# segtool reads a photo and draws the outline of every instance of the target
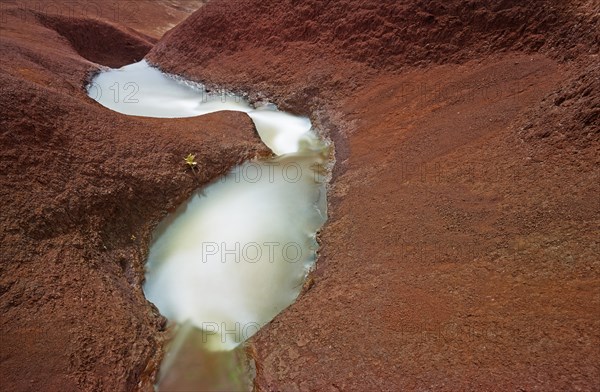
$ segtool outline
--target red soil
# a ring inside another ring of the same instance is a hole
[[[87,60],[106,60],[105,65],[120,64],[144,56],[135,50],[149,49],[150,45],[136,34],[103,19],[65,18],[33,12],[19,3],[3,9],[0,45],[2,56],[0,63],[1,194],[2,210],[0,225],[0,307],[2,314],[0,325],[0,389],[10,391],[152,390],[154,374],[162,354],[164,320],[144,298],[141,288],[144,263],[152,230],[165,215],[180,204],[196,187],[218,177],[240,161],[266,152],[247,117],[238,113],[220,113],[199,118],[168,120],[130,117],[111,112],[87,97],[84,87],[90,73],[100,66]],[[200,168],[197,178],[185,167],[183,159],[188,153],[196,153]],[[106,51],[106,41],[118,47],[133,43],[134,50]],[[94,28],[93,33],[77,33],[77,29]]]
[[[94,63],[116,68],[142,60],[154,43],[153,39],[138,33],[131,29],[122,29],[110,22],[93,19],[87,19],[39,14],[34,14],[44,26],[55,31],[69,42],[71,47],[82,57]]]
[[[268,391],[465,390],[598,390],[600,386],[600,243],[597,236],[600,221],[599,178],[600,137],[598,59],[599,6],[594,2],[351,1],[239,1],[211,2],[166,35],[147,56],[167,71],[245,91],[256,97],[269,96],[288,109],[311,115],[321,131],[335,141],[337,165],[329,196],[330,218],[321,235],[321,256],[306,293],[252,340],[252,352],[257,364],[256,389]]]
[[[252,339],[251,351],[257,365],[256,389],[268,391],[341,390],[599,390],[600,381],[600,244],[597,233],[600,222],[600,146],[598,40],[600,6],[594,1],[421,1],[213,0],[160,40],[147,57],[168,71],[276,100],[283,108],[310,115],[321,132],[335,141],[336,165],[329,195],[330,218],[321,235],[322,248],[317,268],[300,299]],[[171,2],[138,2],[138,11],[114,18],[114,2],[102,2],[101,13],[64,18],[64,12],[35,9],[34,2],[3,4],[1,39],[2,187],[0,306],[2,310],[0,378],[7,390],[127,390],[149,388],[161,354],[163,321],[144,299],[140,289],[145,253],[155,224],[197,186],[197,180],[181,166],[183,155],[197,151],[204,183],[241,160],[263,152],[245,115],[225,113],[189,120],[134,119],[105,110],[86,97],[83,88],[88,72],[99,67],[90,61],[122,63],[138,57],[185,9],[175,10]],[[112,41],[136,50],[107,51],[104,43]],[[97,34],[76,34],[83,27],[94,28]]]

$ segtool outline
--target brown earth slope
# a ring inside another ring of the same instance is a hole
[[[255,387],[263,391],[472,390],[600,390],[600,184],[600,137],[598,65],[599,5],[594,1],[353,1],[232,0],[211,2],[170,32],[151,51],[147,58],[170,72],[247,92],[255,97],[270,96],[285,108],[311,116],[322,132],[335,142],[337,163],[330,191],[330,218],[321,235],[321,256],[306,293],[253,339],[252,348],[258,369]]]
[[[321,236],[322,248],[318,266],[301,298],[255,337],[251,346],[258,368],[255,388],[267,391],[326,390],[599,390],[600,381],[600,292],[599,285],[600,167],[598,25],[600,8],[596,1],[420,1],[214,0],[160,40],[147,57],[169,71],[248,92],[254,96],[268,95],[288,109],[311,115],[321,131],[335,141],[337,163],[330,191],[330,219]],[[85,78],[102,63],[117,65],[134,61],[149,50],[157,38],[200,4],[195,1],[29,1],[0,2],[1,219],[0,224],[0,378],[2,390],[149,390],[160,357],[164,322],[141,294],[142,266],[153,226],[199,184],[181,164],[184,154],[197,152],[202,183],[216,177],[240,160],[264,153],[245,115],[226,113],[195,119],[165,120],[126,117],[101,108],[84,94]]]
[[[141,290],[144,262],[152,229],[172,209],[176,207],[198,186],[218,177],[240,161],[266,152],[247,117],[238,113],[220,113],[199,118],[167,120],[130,117],[111,112],[87,97],[84,87],[90,74],[102,65],[124,64],[143,57],[151,45],[151,39],[111,20],[63,15],[74,2],[53,3],[52,13],[35,8],[40,2],[3,2],[0,31],[0,197],[2,208],[0,223],[0,388],[4,391],[98,391],[151,390],[155,371],[162,354],[162,332],[165,321],[145,299]],[[184,167],[182,157],[196,152],[200,172],[196,177]],[[136,15],[152,22],[154,4],[147,15]],[[106,46],[107,41],[120,50],[111,51]]]

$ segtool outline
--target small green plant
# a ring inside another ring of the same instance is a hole
[[[196,155],[189,153],[187,157],[183,158],[183,161],[184,159],[186,166],[193,170],[192,171],[192,172],[196,178],[197,181],[198,179],[198,171],[197,173],[198,167],[198,162],[196,162]]]
[[[197,163],[195,160],[196,155],[189,153],[184,159],[185,163],[192,169],[193,173],[197,167]]]

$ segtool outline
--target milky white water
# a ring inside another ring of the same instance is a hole
[[[280,155],[299,151],[298,143],[303,140],[313,143],[319,143],[314,134],[310,132],[311,124],[308,118],[295,116],[279,111],[271,103],[254,108],[241,97],[226,93],[207,93],[202,85],[164,74],[157,69],[149,66],[147,62],[143,61],[98,74],[88,87],[88,94],[102,105],[115,111],[130,115],[165,118],[190,117],[226,110],[246,112],[252,119],[262,140],[275,154]]]
[[[269,104],[255,108],[239,97],[229,94],[209,94],[201,86],[166,75],[142,61],[116,70],[108,70],[97,75],[88,87],[89,95],[107,108],[130,115],[158,117],[190,117],[222,110],[235,110],[247,113],[252,119],[262,140],[277,156],[273,159],[247,163],[236,168],[225,177],[199,191],[160,225],[149,253],[144,293],[168,319],[181,324],[191,324],[202,331],[206,350],[228,350],[237,346],[294,301],[308,272],[314,263],[317,247],[315,235],[326,219],[326,204],[324,183],[320,175],[327,158],[327,146],[312,133],[310,119],[281,112]]]

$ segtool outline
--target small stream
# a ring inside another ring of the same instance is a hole
[[[145,296],[175,325],[176,333],[161,368],[159,390],[175,387],[210,390],[245,389],[249,387],[249,376],[243,368],[242,343],[294,301],[300,292],[305,278],[315,263],[317,247],[316,234],[327,218],[324,170],[328,163],[329,147],[313,132],[310,119],[281,112],[273,104],[252,105],[242,98],[233,94],[208,92],[202,85],[164,74],[143,61],[117,69],[112,69],[99,73],[87,87],[88,94],[105,107],[127,115],[170,118],[196,116],[223,110],[245,111],[251,118],[262,140],[275,153],[273,158],[243,163],[219,180],[199,190],[173,214],[167,217],[156,229],[146,265]]]

